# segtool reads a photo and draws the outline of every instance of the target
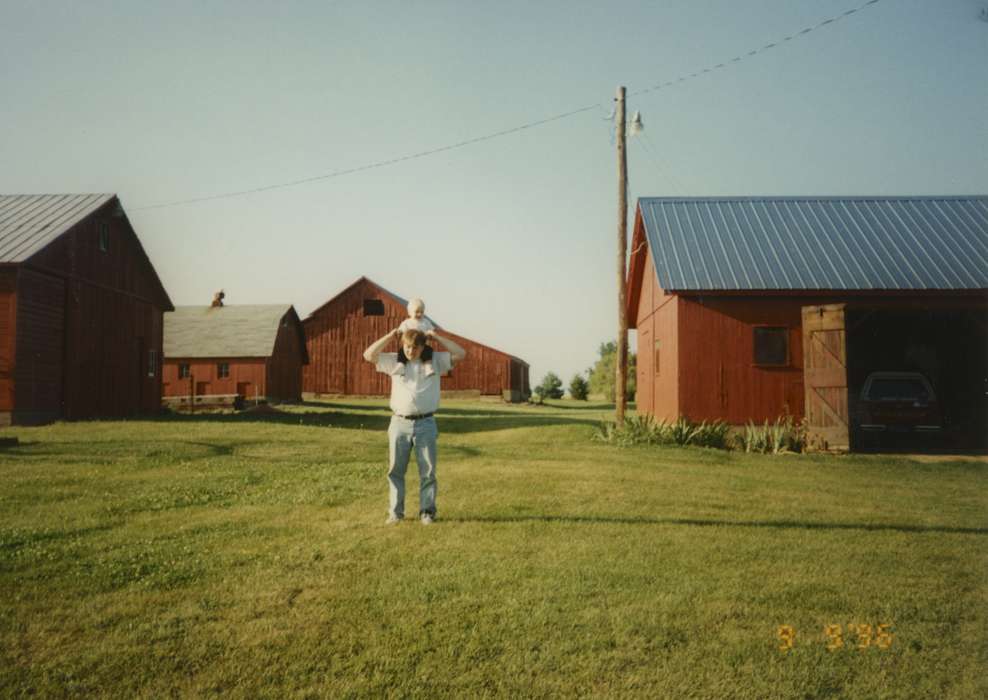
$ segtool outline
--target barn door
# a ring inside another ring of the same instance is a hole
[[[847,369],[845,322],[845,308],[843,304],[836,305],[812,306],[802,307],[805,401],[805,413],[807,421],[808,445],[815,449],[847,450],[849,446]]]
[[[128,406],[122,407],[126,415],[132,415],[144,412],[144,389],[149,368],[149,359],[144,338],[139,336],[136,340],[137,351],[136,406]],[[148,362],[148,366],[144,365]]]
[[[14,408],[14,384],[13,369],[15,365],[15,338],[16,300],[13,289],[9,290],[0,289],[0,412],[11,412]],[[4,282],[1,278],[0,285]],[[9,286],[13,287],[12,281]]]

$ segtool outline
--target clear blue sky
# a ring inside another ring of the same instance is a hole
[[[423,296],[431,316],[448,328],[529,360],[534,383],[551,369],[567,380],[593,362],[598,344],[616,335],[616,166],[609,112],[616,85],[635,92],[731,59],[861,4],[864,0],[665,0],[661,2],[16,2],[0,0],[0,193],[117,192],[175,304],[206,304],[221,286],[229,303],[293,303],[303,316],[363,274],[406,297]],[[629,111],[641,110],[647,131],[629,142],[630,195],[967,194],[988,192],[988,23],[978,18],[988,0],[883,0],[863,11],[727,67],[668,88],[629,98]],[[456,150],[342,177],[246,196],[152,210],[140,207],[311,177],[462,141],[596,103],[603,106],[566,119]]]

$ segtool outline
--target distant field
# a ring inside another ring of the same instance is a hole
[[[934,462],[876,456],[753,456],[702,449],[614,448],[588,440],[606,405],[559,402],[541,408],[446,400],[440,416],[439,522],[427,528],[412,520],[387,528],[385,402],[342,400],[294,407],[284,414],[195,416],[154,421],[77,423],[3,431],[20,438],[20,447],[0,450],[0,697],[222,695],[237,697],[514,697],[879,698],[988,698],[988,463],[960,458]],[[410,467],[408,513],[417,511],[417,475]],[[780,624],[796,631],[792,649],[780,652]]]

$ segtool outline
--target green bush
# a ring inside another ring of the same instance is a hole
[[[642,416],[628,416],[620,428],[613,422],[602,422],[595,430],[590,438],[596,441],[623,446],[657,444],[666,444],[666,423],[656,423],[650,414]]]
[[[579,374],[573,376],[569,385],[569,391],[571,399],[586,401],[588,397],[589,387],[588,381]]]
[[[684,416],[673,422],[657,421],[650,415],[630,416],[626,418],[623,426],[619,429],[614,422],[605,422],[596,428],[591,437],[596,441],[622,446],[641,445],[674,445],[708,447],[723,449],[736,449],[751,453],[776,454],[802,452],[806,444],[806,430],[805,421],[797,422],[790,416],[779,417],[775,422],[759,425],[749,422],[740,433],[731,438],[729,425],[722,421],[694,423]]]
[[[806,429],[805,422],[795,422],[791,416],[778,417],[772,424],[767,419],[763,425],[757,425],[753,422],[749,422],[740,434],[735,437],[738,449],[747,452],[774,454],[789,452],[802,452],[806,443]]]
[[[622,427],[618,428],[615,423],[606,422],[597,427],[592,435],[592,440],[620,446],[641,445],[687,445],[728,449],[729,426],[722,421],[694,423],[687,418],[683,417],[674,422],[657,421],[650,415],[630,416],[626,418]]]
[[[589,379],[589,393],[602,395],[606,401],[615,402],[616,386],[616,343],[612,341],[599,345],[599,358],[588,371]],[[626,398],[630,401],[634,400],[636,392],[636,355],[629,350],[627,368],[627,377]]]
[[[542,399],[546,398],[559,399],[563,397],[564,393],[562,387],[562,380],[552,372],[548,372],[545,376],[540,384],[534,388],[533,392],[538,398]]]
[[[719,420],[711,422],[703,421],[698,424],[691,422],[688,418],[682,417],[669,426],[673,444],[692,445],[725,449],[729,447],[728,441],[729,427],[725,422]]]

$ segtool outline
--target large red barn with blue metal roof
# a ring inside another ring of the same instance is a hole
[[[628,277],[628,326],[637,330],[637,408],[659,419],[723,420],[734,425],[786,416],[807,420],[812,437],[833,448],[854,447],[856,407],[865,378],[877,370],[920,372],[937,388],[954,431],[951,445],[984,443],[988,371],[988,196],[939,197],[783,197],[641,198],[637,205]]]

